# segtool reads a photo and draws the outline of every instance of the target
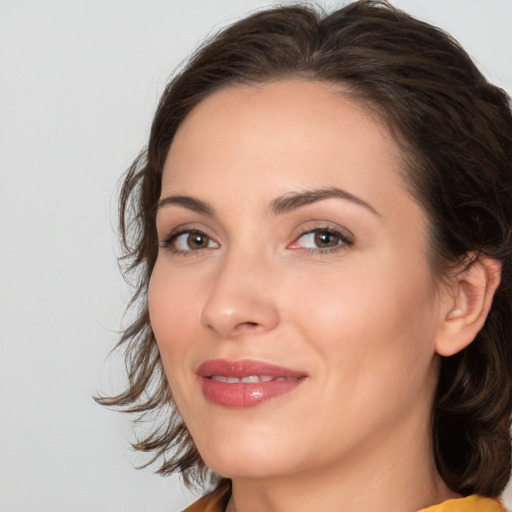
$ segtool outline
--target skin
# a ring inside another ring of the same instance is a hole
[[[446,319],[456,317],[461,308],[453,292],[435,282],[427,258],[427,221],[424,212],[405,188],[397,171],[400,164],[399,149],[384,127],[355,102],[329,84],[296,79],[255,86],[233,86],[213,93],[192,111],[179,128],[165,163],[157,228],[161,246],[150,283],[149,302],[151,321],[176,404],[207,466],[233,481],[233,496],[228,509],[239,512],[334,511],[393,511],[411,512],[456,496],[443,482],[434,466],[429,430],[432,401],[438,373],[438,347],[447,341]],[[262,360],[306,373],[308,378],[292,392],[251,408],[227,408],[208,402],[201,390],[195,370],[204,361],[217,358]],[[331,196],[281,213],[271,212],[271,203],[278,197],[336,186],[362,201]],[[174,195],[187,196],[209,203],[213,216],[164,199]],[[201,244],[191,245],[187,233],[166,244],[170,234],[189,230],[202,232]],[[315,243],[315,234],[327,235],[329,247]]]

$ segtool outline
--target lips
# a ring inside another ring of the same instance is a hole
[[[217,359],[208,361],[199,366],[197,373],[200,379],[202,391],[206,399],[215,404],[227,407],[252,407],[290,392],[300,385],[308,377],[305,373],[278,366],[260,361],[249,360],[235,361]]]

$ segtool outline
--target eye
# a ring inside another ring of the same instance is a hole
[[[215,242],[207,235],[200,231],[194,230],[190,230],[171,234],[167,239],[163,241],[162,245],[164,248],[168,248],[175,253],[182,253],[196,251],[204,249],[218,248],[219,244]]]
[[[353,245],[353,241],[345,235],[335,229],[329,228],[316,228],[308,231],[300,235],[290,246],[290,248],[295,249],[299,248],[304,249],[327,252],[340,248],[344,246],[349,246]]]

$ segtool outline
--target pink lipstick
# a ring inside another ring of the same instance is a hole
[[[204,362],[198,367],[197,372],[200,379],[203,393],[207,400],[215,404],[230,407],[251,407],[285,394],[292,391],[308,376],[304,373],[260,361],[250,360],[233,361],[221,359],[217,359]]]

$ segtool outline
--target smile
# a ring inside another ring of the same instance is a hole
[[[201,389],[204,396],[209,402],[221,406],[239,408],[252,407],[286,394],[294,390],[306,379],[307,375],[303,372],[298,371],[260,361],[249,360],[233,361],[218,359],[208,361],[199,366],[197,373],[200,380]]]
[[[220,382],[224,382],[229,384],[240,383],[272,382],[270,381],[274,381],[279,382],[290,380],[296,380],[296,377],[279,377],[275,378],[267,375],[261,376],[254,375],[240,378],[234,377],[230,377],[219,375],[214,375],[208,378]]]

